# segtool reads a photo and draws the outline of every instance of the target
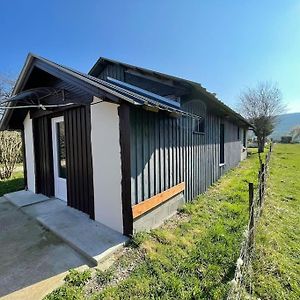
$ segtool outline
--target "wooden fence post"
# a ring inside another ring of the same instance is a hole
[[[254,194],[254,187],[253,183],[249,183],[249,219],[251,216],[251,208],[253,204]]]
[[[259,206],[261,207],[262,197],[262,193],[261,182],[262,174],[261,170],[259,170],[258,177],[258,190],[259,194],[258,201]]]
[[[260,165],[260,169],[262,165],[262,160],[261,155],[262,154],[258,153],[259,161]]]
[[[261,193],[262,193],[261,203],[262,205],[263,201],[265,190],[265,172],[266,170],[264,162],[262,165],[261,176],[261,187],[262,191]]]
[[[249,246],[249,250],[251,250],[253,246],[254,240],[254,217],[255,219],[254,212],[254,188],[253,183],[249,183]]]

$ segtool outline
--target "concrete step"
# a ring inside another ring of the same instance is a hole
[[[38,195],[28,191],[21,191],[5,195],[4,199],[10,202],[16,206],[26,214],[35,219],[42,225],[88,259],[94,266],[107,258],[116,251],[124,246],[128,238],[116,231],[98,222],[92,220],[85,214],[66,205],[66,203],[58,199],[53,198],[49,198],[43,195]]]
[[[8,201],[5,197],[0,197],[0,204]]]
[[[21,190],[23,191],[12,192],[14,193],[5,194],[4,197],[5,198],[14,205],[18,207],[23,207],[37,203],[39,203],[45,201],[50,200],[50,198],[44,195],[40,194],[35,194],[29,191]]]
[[[123,247],[128,240],[128,238],[121,234],[109,228],[102,224],[90,219],[85,215],[69,207],[65,207],[52,213],[42,215],[36,218],[41,224],[59,237],[87,258],[95,265],[102,261],[119,249]]]

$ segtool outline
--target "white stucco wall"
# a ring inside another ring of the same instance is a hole
[[[92,147],[93,169],[94,190],[95,216],[96,221],[106,225],[119,232],[123,233],[122,205],[121,196],[121,163],[119,133],[119,126],[118,105],[105,102],[102,102],[91,106],[91,139]],[[95,98],[93,103],[97,102],[101,99]]]
[[[30,119],[29,113],[28,113],[24,121],[24,130],[25,146],[26,158],[27,178],[27,182],[28,190],[35,192],[35,168],[34,151],[33,136],[33,132],[32,119]]]

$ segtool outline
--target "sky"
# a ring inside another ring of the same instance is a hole
[[[17,77],[29,52],[42,56],[56,62],[83,72],[88,72],[99,57],[105,57],[185,78],[201,83],[208,91],[216,93],[218,98],[233,108],[236,108],[241,91],[247,87],[253,87],[260,81],[270,81],[277,82],[289,112],[300,112],[300,1],[282,0],[225,0],[117,0],[58,0],[45,1],[26,0],[1,0],[0,5],[1,16],[0,21],[0,73],[12,77]]]

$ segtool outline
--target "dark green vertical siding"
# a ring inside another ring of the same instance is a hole
[[[155,113],[132,107],[131,110],[131,184],[132,206],[183,181],[186,182],[185,198],[188,202],[204,191],[225,172],[239,163],[241,156],[241,143],[237,138],[237,125],[212,114],[208,114],[205,121],[205,134],[199,134],[193,133],[192,128],[193,120],[187,117],[173,118],[164,113]],[[221,121],[225,126],[225,166],[219,167],[220,133],[219,128]]]
[[[41,193],[49,197],[54,196],[54,189],[53,166],[52,141],[51,126],[51,120],[48,116],[44,116],[39,118],[33,119],[34,148],[35,154],[35,163],[36,185],[36,193]]]
[[[68,205],[81,211],[89,215],[94,220],[94,204],[93,181],[92,159],[91,152],[91,131],[90,110],[90,106],[81,106],[64,111],[64,115],[66,139],[67,169],[67,181],[68,201]]]

